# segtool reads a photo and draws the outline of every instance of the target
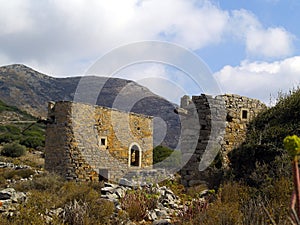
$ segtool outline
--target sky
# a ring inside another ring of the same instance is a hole
[[[300,30],[299,26],[300,16],[300,1],[296,0],[192,0],[112,0],[108,1],[100,0],[12,0],[8,1],[0,0],[0,66],[17,63],[21,63],[51,76],[60,77],[84,75],[104,55],[119,47],[133,43],[152,40],[171,43],[180,46],[200,58],[211,73],[200,76],[211,76],[219,86],[219,93],[233,93],[259,99],[267,104],[274,103],[279,92],[287,92],[299,85],[300,77]],[[183,94],[198,95],[207,88],[178,67],[161,62],[140,62],[135,64],[122,68],[111,76],[134,80],[166,98],[176,103]]]

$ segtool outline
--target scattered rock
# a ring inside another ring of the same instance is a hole
[[[158,219],[158,218],[155,211],[154,210],[150,210],[152,211],[149,211],[147,216],[148,218],[148,220],[153,221]]]
[[[168,219],[160,219],[162,220],[157,220],[153,221],[152,225],[171,225],[170,220]]]
[[[160,187],[156,184],[157,185],[145,185],[144,187],[146,192],[152,193],[156,195],[158,200],[156,208],[148,211],[146,219],[149,221],[153,221],[157,224],[170,224],[170,220],[171,216],[177,213],[184,208],[180,203],[179,197],[175,195],[172,191],[165,186]],[[120,199],[123,198],[128,190],[132,190],[132,185],[125,186],[105,183],[105,187],[101,188],[101,197],[113,201],[115,204],[115,209],[118,211],[122,210],[120,203]],[[142,187],[134,187],[134,189],[140,188]]]
[[[25,202],[27,197],[25,193],[21,192],[16,192],[16,190],[12,188],[7,188],[0,191],[0,213],[2,213],[7,216],[12,216],[13,214],[16,210],[16,206],[21,203]]]
[[[5,188],[7,189],[2,189],[4,190],[0,191],[0,200],[6,200],[12,198],[15,194],[16,193],[15,189],[11,188]]]

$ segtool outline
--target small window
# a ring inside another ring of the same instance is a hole
[[[242,116],[241,114],[242,119],[248,119],[248,110],[244,110],[246,109],[242,110]]]
[[[106,139],[105,138],[101,138],[101,145],[106,145]]]
[[[99,144],[101,148],[102,147],[106,147],[107,145],[107,138],[105,137],[101,137],[100,140]]]

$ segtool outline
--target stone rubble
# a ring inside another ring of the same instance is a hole
[[[184,205],[182,205],[179,197],[175,195],[172,191],[165,186],[161,186],[157,185],[149,185],[142,187],[149,190],[151,193],[155,193],[158,197],[157,198],[158,200],[156,208],[148,211],[146,219],[148,221],[152,221],[152,225],[172,225],[171,221],[172,217],[180,214],[184,209]],[[12,217],[16,213],[18,205],[27,201],[28,195],[23,192],[18,192],[13,188],[6,188],[0,191],[0,213],[2,213],[8,217]],[[141,187],[125,186],[116,184],[108,183],[104,183],[104,186],[101,190],[101,198],[111,201],[115,204],[116,215],[118,215],[118,212],[122,210],[120,200],[125,196],[127,191],[136,190]],[[41,215],[44,220],[46,224],[50,224],[54,217],[60,217],[64,211],[61,207],[56,209],[49,209],[45,215]],[[208,192],[207,190],[200,193],[200,198],[205,198]],[[127,224],[136,224],[129,220]],[[144,222],[140,222],[137,224],[142,224],[146,223],[145,221]]]
[[[142,188],[151,188],[151,192],[158,194],[158,200],[157,207],[153,210],[148,211],[147,220],[152,221],[154,225],[159,225],[170,224],[171,218],[173,215],[177,215],[183,208],[180,201],[179,197],[174,194],[171,190],[164,186],[160,187],[157,185],[149,185]],[[109,200],[114,202],[116,210],[122,210],[120,202],[120,199],[125,196],[126,192],[130,190],[140,188],[138,187],[132,187],[132,185],[128,186],[118,185],[109,183],[105,183],[105,186],[101,190],[101,197]]]
[[[16,165],[12,163],[6,162],[4,162],[0,161],[0,168],[9,168],[18,170],[19,169],[31,169],[31,167],[27,165]]]
[[[27,198],[27,195],[23,192],[17,192],[15,189],[11,188],[6,188],[0,191],[0,213],[2,213],[7,216],[12,216],[15,211],[17,210],[16,207],[17,205],[25,202]]]
[[[12,164],[14,163],[0,161],[0,169],[5,169],[20,170],[27,169],[31,169],[33,168],[27,165],[18,165]],[[31,175],[27,178],[21,178],[17,180],[12,178],[13,179],[6,179],[6,181],[8,185],[7,187],[9,187],[9,185],[19,183],[17,182],[22,182],[30,180],[32,180],[34,175]],[[32,170],[36,173],[34,174],[40,174],[44,172],[45,171],[39,170]]]

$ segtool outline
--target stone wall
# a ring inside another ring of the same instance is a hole
[[[223,158],[223,167],[227,168],[229,161],[227,155],[232,150],[236,148],[243,143],[246,137],[247,129],[249,124],[258,114],[260,112],[266,109],[266,105],[256,99],[253,99],[242,96],[231,94],[221,95],[224,100],[227,113],[226,116],[226,130],[224,138],[224,142],[222,146],[222,150],[221,154]]]
[[[97,180],[102,177],[117,182],[130,171],[152,168],[153,154],[153,124],[152,117],[131,113],[127,113],[108,108],[86,104],[63,101],[49,104],[48,115],[50,123],[47,125],[46,136],[45,159],[45,169],[59,174],[69,180],[77,180],[81,181],[92,180]]]
[[[206,173],[205,169],[209,166],[216,155],[220,153],[222,161],[222,167],[227,169],[229,162],[227,155],[231,151],[238,146],[245,140],[248,124],[258,113],[267,107],[258,100],[236,95],[227,94],[214,97],[202,94],[201,96],[193,96],[191,100],[188,96],[184,96],[181,100],[181,109],[187,111],[186,115],[181,118],[183,128],[182,131],[181,149],[184,163],[180,171],[183,185],[188,186],[193,186],[205,182],[204,177]],[[194,146],[191,146],[191,139],[198,140]],[[195,123],[196,116],[198,124]],[[198,128],[200,131],[196,132]]]

